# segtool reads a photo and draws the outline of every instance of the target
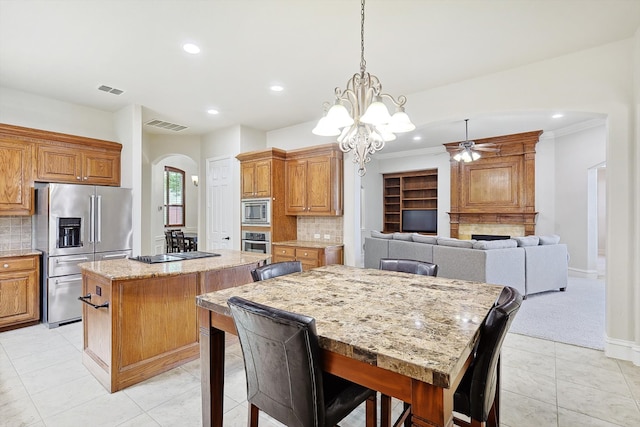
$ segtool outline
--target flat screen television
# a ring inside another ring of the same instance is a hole
[[[402,215],[402,232],[414,232],[437,233],[437,210],[403,210]]]

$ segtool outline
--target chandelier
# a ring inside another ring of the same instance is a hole
[[[404,110],[406,96],[399,96],[396,101],[391,95],[382,92],[382,85],[377,77],[366,72],[366,62],[364,58],[364,36],[365,0],[361,0],[361,51],[360,72],[355,74],[347,83],[345,90],[335,87],[335,100],[332,106],[328,101],[323,104],[325,113],[312,132],[317,135],[326,136],[336,136],[341,150],[346,153],[353,150],[353,162],[358,164],[358,175],[363,176],[366,172],[365,164],[371,160],[370,155],[382,149],[387,141],[396,140],[396,133],[408,132],[415,129],[415,125],[411,122]],[[389,114],[385,101],[391,104],[395,110],[393,115]]]

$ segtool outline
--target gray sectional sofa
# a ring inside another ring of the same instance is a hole
[[[365,268],[378,268],[380,258],[396,258],[411,259],[435,263],[439,266],[438,277],[478,281],[515,287],[524,297],[534,293],[552,290],[566,290],[568,278],[568,258],[567,245],[559,243],[559,236],[536,236],[518,237],[506,240],[485,241],[463,240],[407,233],[395,233],[385,234],[372,231],[372,237],[365,238]]]

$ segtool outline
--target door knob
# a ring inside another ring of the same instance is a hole
[[[230,237],[228,236],[224,238],[222,239],[224,240],[230,240]]]

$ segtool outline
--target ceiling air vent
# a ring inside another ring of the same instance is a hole
[[[103,92],[111,93],[115,95],[119,95],[123,93],[124,91],[119,89],[110,87],[105,85],[102,85],[98,87],[98,90],[105,91]]]
[[[155,119],[154,119],[147,122],[145,123],[146,125],[160,128],[177,132],[183,130],[187,128],[187,126],[180,125],[168,122]]]

